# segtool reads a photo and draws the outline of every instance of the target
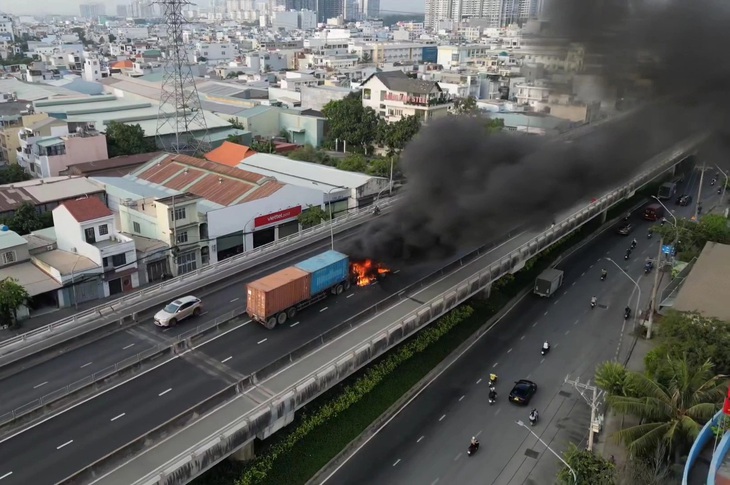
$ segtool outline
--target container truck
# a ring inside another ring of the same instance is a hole
[[[351,284],[349,257],[336,251],[330,250],[247,284],[247,313],[251,319],[260,323],[270,330],[293,318],[300,310],[320,301],[330,294],[338,295],[350,288]]]
[[[550,268],[543,271],[536,279],[534,289],[534,293],[543,297],[550,297],[559,289],[563,282],[563,278],[564,272],[553,268]]]

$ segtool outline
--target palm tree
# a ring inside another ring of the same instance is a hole
[[[632,395],[609,395],[607,399],[608,404],[619,413],[632,415],[641,419],[641,424],[618,431],[617,436],[628,448],[632,455],[647,456],[663,443],[676,462],[693,442],[704,424],[714,415],[723,399],[727,385],[725,381],[725,376],[713,375],[713,365],[708,361],[695,369],[689,367],[686,356],[680,359],[667,358],[666,370],[661,383],[641,373],[628,371],[627,376],[627,383]]]

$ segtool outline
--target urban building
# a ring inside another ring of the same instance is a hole
[[[104,3],[88,3],[86,4],[80,4],[79,7],[80,11],[80,15],[82,18],[89,19],[97,18],[106,14],[106,7]]]
[[[57,248],[62,251],[82,256],[93,262],[99,270],[100,278],[88,280],[82,284],[75,284],[70,296],[72,301],[76,298],[85,300],[106,297],[130,291],[139,286],[139,278],[137,274],[136,252],[134,240],[120,233],[116,225],[114,214],[98,197],[85,197],[66,201],[53,210],[53,216]]]
[[[48,118],[47,114],[41,113],[40,114],[14,115],[9,115],[0,117],[0,161],[9,164],[18,164],[18,153],[20,150],[20,141],[19,134],[26,126],[30,126],[38,121]]]
[[[15,38],[13,26],[13,21],[11,17],[5,14],[0,14],[0,43],[10,43],[14,42]]]
[[[51,211],[65,201],[72,200],[85,196],[96,197],[103,201],[107,200],[104,187],[84,177],[59,176],[42,179],[36,179],[4,185],[0,185],[0,218],[11,218],[19,207],[25,203],[29,203],[35,206],[37,212],[41,214]]]
[[[447,116],[450,108],[453,107],[453,98],[442,90],[437,82],[420,80],[409,78],[403,71],[376,72],[360,84],[363,106],[371,108],[388,122],[397,121],[408,116],[416,116],[423,121],[428,121],[435,118]]]

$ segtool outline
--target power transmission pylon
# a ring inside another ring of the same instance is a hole
[[[594,435],[601,430],[603,419],[603,415],[598,415],[599,400],[604,392],[595,386],[590,384],[590,379],[585,383],[581,383],[579,378],[571,381],[568,374],[565,378],[564,382],[572,385],[591,408],[591,414],[589,430],[588,446],[587,447],[588,451],[592,451],[594,438]],[[592,391],[592,397],[589,399],[586,395],[586,391]]]
[[[187,22],[183,14],[183,7],[193,4],[188,0],[160,0],[153,2],[160,5],[165,22],[167,34],[167,56],[165,60],[160,102],[158,112],[156,138],[160,147],[169,152],[194,155],[209,151],[207,125],[201,105],[186,47],[183,41],[183,27]],[[172,127],[172,134],[165,128]]]

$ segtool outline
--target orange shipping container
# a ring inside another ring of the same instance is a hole
[[[297,304],[310,298],[310,274],[295,267],[289,267],[247,284],[247,312],[251,318],[264,322],[268,318]]]

